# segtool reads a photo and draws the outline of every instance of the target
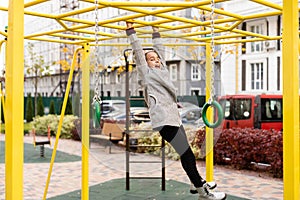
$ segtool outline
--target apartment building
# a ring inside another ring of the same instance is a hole
[[[205,55],[204,57],[205,48],[201,47],[193,47],[175,46],[166,48],[166,56],[171,78],[176,86],[178,95],[205,95]],[[95,81],[99,80],[101,87],[104,96],[125,96],[125,73],[121,73],[117,69],[125,66],[123,52],[128,47],[104,45],[106,43],[128,43],[128,38],[117,38],[117,39],[106,41],[101,41],[102,45],[97,48],[93,48],[91,54],[91,66],[95,63],[97,58],[99,63],[103,66],[100,73],[91,73],[91,90],[96,86]],[[64,95],[63,90],[56,86],[62,82],[66,83],[66,78],[57,75],[59,71],[59,66],[53,66],[52,76],[47,76],[39,77],[39,81],[42,85],[46,83],[49,84],[48,87],[39,87],[37,92],[46,95]],[[65,55],[61,53],[62,49],[68,48],[70,53],[74,50],[65,45],[57,44],[45,44],[45,42],[40,42],[36,41],[34,44],[39,53],[43,55],[47,59],[48,63],[63,59],[67,59],[71,55]],[[55,4],[51,5],[51,1],[47,3],[50,7],[36,8],[31,9],[51,11],[53,13],[63,12],[84,7],[84,3],[72,0],[72,1],[65,0],[59,5]],[[105,9],[99,9],[98,14],[98,20],[104,20],[128,14],[126,11],[114,8],[109,8]],[[136,96],[142,95],[142,89],[137,83],[137,75],[134,67],[130,75],[130,94]],[[25,84],[25,96],[29,93],[34,93],[34,85],[36,80],[34,75],[26,75]],[[215,81],[216,93],[219,94],[221,86],[220,75],[220,58],[217,56],[215,67]],[[187,18],[193,18],[192,9],[187,9],[176,14],[179,16]],[[76,17],[95,21],[95,12],[90,12]],[[26,26],[30,26],[39,27],[33,20],[27,20]],[[114,32],[115,30],[103,27],[99,27],[99,31],[106,32]],[[168,38],[162,40],[165,43],[175,43],[176,39]],[[154,21],[154,16],[145,16],[144,21]],[[151,39],[144,39],[144,43],[151,43]],[[53,24],[44,24],[45,27],[56,26]],[[174,32],[173,34],[180,33],[180,30]],[[37,30],[29,28],[32,32]],[[25,61],[29,60],[27,55]],[[38,29],[42,32],[42,27]],[[185,42],[192,43],[190,40]],[[79,71],[78,76],[81,76]],[[118,25],[125,25],[120,23]]]
[[[221,93],[224,94],[247,93],[282,93],[282,47],[281,40],[273,40],[271,41],[260,41],[241,44],[223,45],[223,49],[227,50],[230,49],[232,53],[223,53],[221,60],[221,74],[222,86]],[[241,30],[250,31],[254,33],[262,34],[270,36],[276,36],[281,35],[282,29],[282,16],[271,16],[269,17],[246,21],[240,25]],[[234,1],[230,1],[223,5],[227,6],[224,10],[228,9],[232,12],[240,14],[244,16],[253,14],[259,12],[267,12],[272,11],[272,9],[259,5],[249,1],[237,0]],[[283,1],[276,0],[271,1],[272,2],[281,5]],[[245,39],[252,37],[245,37]]]
[[[222,45],[214,47],[221,53],[215,58],[214,83],[215,95],[230,94],[248,92],[269,92],[276,93],[281,91],[282,87],[281,41],[261,41],[234,45]],[[177,90],[177,95],[205,95],[206,90],[205,79],[205,48],[194,46],[166,46],[167,64],[170,72],[170,76]],[[91,56],[91,65],[95,65],[96,62],[100,63],[102,67],[98,73],[91,72],[91,77],[90,86],[92,90],[99,84],[104,96],[125,96],[125,73],[117,70],[125,66],[123,54],[123,50],[130,47],[105,45],[111,43],[119,44],[128,43],[127,38],[120,38],[112,40],[103,40],[98,48],[92,47]],[[33,42],[35,47],[36,53],[43,56],[45,63],[51,66],[51,76],[43,76],[38,78],[39,84],[37,92],[47,96],[63,96],[68,71],[62,71],[61,66],[58,61],[65,60],[69,62],[75,47],[63,44],[35,41],[26,41],[25,46],[29,42]],[[280,35],[282,24],[282,16],[274,16],[263,19],[246,21],[239,26],[243,30],[270,35]],[[63,0],[59,1],[49,1],[38,6],[30,8],[32,11],[58,13],[79,9],[84,7],[86,3],[73,0]],[[268,11],[267,7],[259,7],[256,3],[240,0],[236,0],[217,5],[231,12],[245,15],[249,15],[258,11]],[[51,21],[46,21],[42,24],[35,23],[34,17],[25,17],[26,34],[57,28],[58,23]],[[109,19],[127,14],[126,11],[110,7],[105,9],[99,9],[97,16],[99,21]],[[137,75],[134,66],[130,76],[130,95],[137,96],[143,95],[143,91],[137,83]],[[25,83],[25,97],[29,93],[34,93],[35,89],[34,87],[36,79],[34,74],[26,74]],[[186,9],[176,14],[179,16],[192,19],[195,14],[193,9]],[[76,73],[73,90],[80,92],[81,88],[80,84],[81,74],[79,69]],[[95,12],[89,12],[76,17],[93,21],[97,20]],[[99,32],[110,32],[115,33],[115,30],[105,27],[99,27]],[[171,38],[164,38],[163,43],[175,43],[177,39]],[[25,63],[30,66],[30,60],[25,49]],[[154,16],[145,16],[144,21],[154,21]],[[151,43],[151,39],[143,38],[143,42],[147,43]],[[274,4],[282,1],[273,0]],[[95,31],[95,26],[90,29]],[[180,30],[173,33],[180,33]],[[192,41],[186,41],[188,44]],[[117,25],[125,25],[120,23]]]

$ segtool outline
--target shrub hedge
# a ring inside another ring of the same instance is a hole
[[[262,170],[269,173],[275,177],[282,178],[283,174],[283,149],[282,132],[274,130],[266,130],[247,128],[234,128],[230,129],[214,129],[214,164],[223,165],[229,165],[237,169],[258,170]],[[205,128],[199,128],[195,134],[187,133],[187,135],[195,136],[190,144],[195,155],[196,159],[204,159],[206,155],[205,150]],[[149,135],[142,135],[140,131],[138,141],[139,145],[160,144],[160,137],[158,133],[154,133]],[[178,155],[172,147],[166,142],[166,157],[175,160],[179,159]],[[137,152],[151,153],[156,155],[160,155],[160,148],[155,149],[146,147],[142,148],[138,148]]]
[[[270,173],[275,177],[283,177],[283,147],[282,132],[274,130],[266,130],[247,128],[242,129],[240,128],[231,128],[233,129],[215,130],[214,132],[215,136],[214,145],[214,160],[215,164],[223,164],[230,165],[237,169],[257,169],[258,164],[263,164],[265,170]],[[202,150],[205,145],[205,129],[198,130],[192,143],[193,149],[197,148],[196,154],[199,159],[205,157]]]
[[[56,135],[57,127],[58,127],[59,119],[60,116],[56,115],[47,115],[45,116],[39,116],[35,117],[32,123],[32,127],[35,129],[36,133],[36,135],[41,135],[46,136],[48,131],[48,124],[50,127],[51,131],[51,135]],[[72,139],[72,133],[76,128],[74,123],[77,118],[76,116],[70,115],[65,115],[63,121],[61,131],[60,138],[71,139]]]

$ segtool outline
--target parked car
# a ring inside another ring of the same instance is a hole
[[[187,102],[180,102],[182,108],[179,108],[179,111],[181,119],[183,124],[194,124],[198,126],[203,124],[201,114],[202,109],[198,106],[194,104]],[[102,119],[122,120],[126,121],[126,115],[125,113],[126,105],[125,101],[119,100],[118,101],[114,100],[109,100],[109,102],[107,102],[103,101],[104,105]],[[135,123],[148,122],[150,122],[150,118],[148,108],[146,107],[131,107],[130,110],[130,120]],[[113,101],[115,102],[110,102]]]
[[[135,123],[149,122],[150,120],[148,109],[147,107],[131,107],[130,110],[130,120]],[[116,115],[111,118],[114,120],[126,120],[126,118],[125,109],[124,112],[122,114]]]
[[[117,120],[119,121],[126,120],[126,112],[125,114],[126,108],[126,102],[123,100],[103,100],[102,103],[102,119],[108,119]],[[130,107],[130,119],[135,123],[147,122],[150,121],[149,115],[148,112],[148,108],[144,107]]]
[[[184,125],[185,124],[201,124],[201,113],[202,109],[198,106],[188,102],[180,102],[182,108],[179,108],[179,111],[181,119]],[[142,108],[131,108],[131,120],[136,123],[146,122],[150,122],[150,118],[148,109],[144,107]],[[119,119],[123,118],[124,120],[125,118],[125,112],[122,116],[118,116]]]
[[[202,109],[198,106],[194,104],[187,102],[180,102],[180,103],[182,106],[182,108],[179,108],[179,111],[181,119],[183,124],[189,124],[198,123],[199,119],[201,119],[202,115],[201,116]]]
[[[112,118],[112,117],[122,113],[124,112],[126,106],[126,102],[123,100],[103,100],[101,104],[101,117],[104,118]]]

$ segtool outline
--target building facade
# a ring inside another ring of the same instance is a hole
[[[282,89],[282,70],[281,41],[262,41],[249,43],[225,45],[215,46],[220,53],[215,59],[214,78],[214,83],[215,95],[219,95],[241,93],[280,93]],[[171,78],[177,90],[177,94],[181,96],[188,95],[205,95],[206,90],[205,79],[205,48],[196,46],[167,46],[166,58]],[[125,96],[125,72],[119,69],[124,67],[124,62],[123,51],[131,46],[113,46],[109,43],[128,43],[128,39],[124,37],[120,37],[113,40],[101,40],[101,45],[97,47],[91,47],[91,66],[96,66],[96,62],[102,66],[91,71],[91,76],[90,86],[92,91],[98,84],[104,96]],[[38,90],[37,92],[45,96],[63,96],[69,69],[62,70],[63,67],[60,61],[64,60],[70,65],[72,54],[75,48],[68,45],[54,43],[35,41],[26,41],[25,46],[26,47],[29,42],[33,43],[37,54],[42,56],[45,61],[45,65],[51,66],[51,76],[46,76],[38,77]],[[282,20],[282,16],[274,16],[263,19],[247,21],[239,25],[242,30],[274,36],[281,34]],[[31,7],[31,11],[36,11],[48,13],[62,13],[82,8],[85,6],[85,2],[79,2],[75,0],[63,0],[58,4],[52,1]],[[259,11],[268,11],[267,7],[260,7],[256,4],[247,1],[239,0],[234,1],[229,1],[224,4],[224,9],[234,13],[245,15],[250,15]],[[99,9],[98,13],[94,12],[86,13],[75,17],[94,21],[105,20],[126,15],[126,11],[110,7],[106,9]],[[46,21],[42,24],[36,24],[35,18],[30,16],[25,18],[25,35],[33,33],[56,29],[59,24],[50,20]],[[143,90],[137,83],[137,75],[134,67],[130,74],[130,94],[133,96],[139,96],[143,95]],[[29,93],[33,94],[35,91],[35,74],[25,74],[25,97]],[[77,70],[72,87],[75,92],[80,92],[81,88],[80,84],[81,76],[80,70]],[[193,19],[197,14],[191,9],[186,9],[178,14],[178,16]],[[118,34],[116,30],[104,27],[99,27],[99,32]],[[164,38],[164,43],[175,43],[177,38]],[[25,48],[25,64],[30,65],[30,58]],[[154,16],[145,16],[143,20],[148,21],[155,20]],[[151,43],[151,38],[142,38],[143,42],[147,43]],[[278,0],[270,1],[276,3],[282,3]],[[5,62],[2,61],[1,65],[5,66]],[[180,29],[173,33],[180,33]],[[95,26],[90,28],[95,31]],[[119,22],[117,25],[125,25]],[[4,58],[2,50],[1,58]],[[188,44],[192,41],[186,41]]]
[[[223,52],[221,59],[221,73],[222,87],[221,92],[224,96],[225,94],[248,93],[282,93],[282,47],[281,40],[274,40],[272,41],[262,41],[240,44],[224,45],[222,48],[227,50],[230,49],[227,54]],[[276,36],[281,35],[282,27],[282,16],[273,16],[269,17],[246,21],[239,26],[243,30],[270,36]],[[228,2],[225,4],[230,11],[236,13],[243,15],[249,15],[259,12],[267,12],[271,10],[265,7],[254,4],[248,1],[237,0]],[[281,4],[283,1],[273,0],[273,3]]]
[[[181,96],[188,95],[205,95],[206,90],[205,81],[205,48],[196,46],[180,46],[176,47],[166,47],[166,57],[167,63],[170,73],[170,77],[174,84],[177,90],[177,94]],[[128,43],[128,38],[118,38],[113,40],[105,40],[101,41],[101,46],[97,47],[92,47],[90,56],[91,66],[95,66],[96,62],[102,66],[98,69],[100,73],[91,72],[91,76],[90,86],[92,91],[98,84],[104,96],[108,96],[125,97],[125,73],[118,69],[125,66],[123,52],[128,47],[105,45],[112,43]],[[51,76],[43,76],[38,78],[38,93],[47,96],[52,95],[57,96],[64,95],[64,90],[60,87],[66,87],[67,71],[61,71],[62,66],[56,63],[57,61],[66,60],[70,64],[70,58],[74,49],[68,45],[60,44],[46,44],[46,42],[40,42],[36,41],[34,44],[39,54],[43,55],[46,59],[45,63],[52,64],[52,69]],[[104,20],[127,15],[126,11],[110,7],[106,9],[99,9],[97,16],[95,12],[86,13],[77,17],[81,19],[86,19],[94,21],[99,20]],[[47,2],[48,6],[43,8],[48,13],[50,9],[54,13],[64,12],[84,7],[84,2],[63,0],[60,5],[55,4],[51,5],[51,1]],[[143,89],[137,84],[137,77],[136,70],[134,67],[130,74],[130,95],[135,96],[143,96]],[[26,74],[25,85],[25,97],[30,93],[34,93],[35,89],[34,87],[36,79],[34,75],[30,74]],[[216,95],[220,94],[221,85],[220,76],[220,56],[215,59],[215,81]],[[194,17],[191,8],[178,13],[178,16],[192,19]],[[34,18],[26,22],[26,27],[34,26],[35,28],[40,27],[34,22]],[[99,27],[99,32],[107,32],[116,33],[115,30],[103,27]],[[164,38],[163,43],[175,43],[177,38]],[[152,16],[145,16],[144,21],[152,21],[156,19]],[[76,77],[79,80],[71,85],[77,85],[80,80],[80,71]],[[142,41],[146,43],[151,43],[151,39],[147,38]],[[30,59],[27,55],[24,60],[30,65]],[[45,24],[45,27],[57,26],[57,24]],[[73,87],[75,92],[80,91],[80,87]],[[173,34],[180,33],[180,30],[174,32]],[[33,32],[38,30],[28,28]],[[193,44],[190,40],[185,42]],[[42,9],[38,7],[36,9],[40,11]],[[118,23],[118,25],[124,25],[124,23]],[[94,26],[91,30],[95,30]],[[148,27],[150,31],[152,27]]]

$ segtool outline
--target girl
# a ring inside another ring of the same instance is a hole
[[[164,48],[161,43],[160,34],[157,27],[153,27],[152,37],[155,50],[148,52],[145,54],[131,22],[126,22],[127,26],[126,33],[130,40],[135,58],[139,79],[140,79],[145,91],[145,100],[149,108],[149,112],[152,128],[160,133],[163,139],[170,143],[180,156],[182,166],[199,195],[199,199],[220,200],[226,199],[226,194],[222,192],[212,192],[208,190],[217,186],[215,183],[209,184],[199,175],[196,165],[195,157],[188,143],[187,137],[181,121],[178,109],[177,98],[175,92],[176,91],[172,81],[170,81],[166,63],[163,56]]]

